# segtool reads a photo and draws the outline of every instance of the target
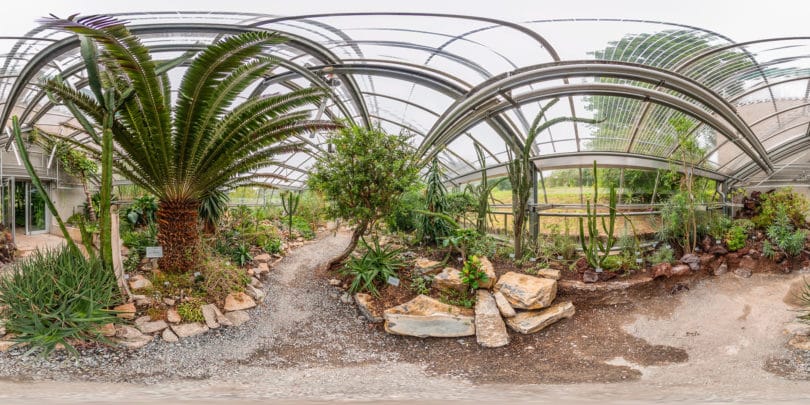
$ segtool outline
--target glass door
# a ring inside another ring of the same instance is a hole
[[[48,230],[49,215],[47,210],[45,198],[33,184],[27,181],[23,181],[11,179],[3,182],[3,205],[4,223],[12,230],[18,231],[27,235],[46,233]]]
[[[27,181],[26,185],[28,193],[28,210],[27,226],[29,234],[45,233],[47,230],[47,211],[45,198],[33,184]]]
[[[13,198],[14,222],[15,230],[28,235],[27,223],[26,219],[27,213],[27,203],[26,199],[27,195],[26,190],[26,182],[20,181],[15,181],[13,188]]]

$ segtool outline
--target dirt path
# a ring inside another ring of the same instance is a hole
[[[355,400],[423,401],[472,400],[478,402],[529,401],[539,403],[635,403],[684,400],[691,402],[722,403],[726,402],[805,403],[810,399],[807,359],[785,349],[781,326],[795,316],[781,301],[792,277],[779,275],[756,275],[748,280],[729,275],[693,283],[688,291],[672,295],[667,291],[650,290],[627,303],[579,308],[578,315],[533,336],[514,335],[509,349],[485,350],[476,345],[474,339],[421,339],[390,336],[360,320],[353,306],[341,303],[339,290],[330,286],[313,271],[341,251],[349,237],[343,234],[327,236],[292,252],[270,274],[265,305],[252,312],[252,321],[240,328],[227,329],[172,345],[155,343],[138,352],[128,353],[96,348],[76,360],[56,357],[48,361],[21,357],[18,353],[0,354],[0,403],[138,403],[254,401],[271,399],[292,401]],[[771,371],[771,364],[789,365],[791,380]]]

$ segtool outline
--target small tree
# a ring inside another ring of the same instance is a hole
[[[680,116],[669,119],[669,123],[673,128],[676,134],[677,147],[671,157],[672,164],[679,166],[681,173],[679,187],[679,191],[685,198],[686,205],[681,223],[683,227],[682,235],[683,237],[682,246],[685,254],[692,253],[697,243],[697,224],[696,207],[699,202],[695,185],[696,181],[695,170],[706,152],[699,144],[696,136],[692,136],[690,130],[694,123],[688,118]]]
[[[453,228],[443,216],[448,213],[447,191],[442,181],[442,174],[439,164],[438,159],[434,158],[426,175],[425,206],[426,211],[433,214],[444,214],[442,215],[422,215],[421,219],[421,234],[423,239],[429,243],[438,243],[439,240],[450,235]]]
[[[340,262],[347,258],[355,248],[360,238],[379,219],[390,212],[398,198],[417,178],[417,169],[411,148],[406,137],[388,134],[378,127],[370,129],[356,126],[350,126],[342,129],[329,140],[334,146],[334,153],[321,157],[313,167],[308,181],[311,188],[322,193],[326,200],[332,202],[327,209],[327,215],[332,218],[340,218],[355,222],[356,226],[349,245],[331,264]]]

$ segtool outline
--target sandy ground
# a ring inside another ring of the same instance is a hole
[[[510,360],[514,352],[484,352],[470,340],[425,340],[391,337],[357,319],[353,307],[339,303],[338,294],[312,275],[312,271],[347,243],[347,235],[330,236],[292,252],[271,274],[267,303],[246,327],[172,348],[156,342],[153,349],[135,353],[115,369],[97,369],[67,358],[42,375],[30,363],[7,355],[0,358],[0,404],[61,403],[257,403],[268,400],[304,403],[327,401],[385,401],[406,403],[448,401],[486,403],[517,402],[566,404],[593,403],[810,403],[807,359],[786,349],[782,326],[797,315],[781,301],[791,281],[800,275],[755,274],[751,279],[741,279],[731,274],[695,282],[678,295],[659,294],[633,305],[583,311],[567,323],[561,323],[531,338],[514,337],[517,347],[537,346],[550,339],[573,361],[560,365],[583,375],[582,382],[566,384],[526,384],[534,374],[538,382],[553,381],[554,368],[528,367],[531,362],[541,363],[553,355],[533,348],[518,359]],[[466,362],[443,367],[440,354],[443,347],[454,356],[468,357],[469,367],[478,370],[472,374],[465,373]],[[609,350],[584,350],[585,342],[610,341],[614,334],[628,336],[616,341],[625,347],[608,346]],[[766,363],[789,362],[794,372],[788,377],[767,371]],[[649,361],[651,352],[687,353],[683,356],[669,356],[673,361]],[[510,384],[504,375],[520,375],[520,384]],[[589,368],[603,370],[606,375],[584,373]],[[589,337],[582,325],[596,325]],[[626,376],[627,381],[606,383],[618,376]],[[180,363],[181,355],[191,363]]]

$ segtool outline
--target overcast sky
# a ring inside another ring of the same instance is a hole
[[[518,21],[553,18],[627,18],[656,20],[694,25],[724,34],[737,41],[768,37],[810,35],[810,0],[672,0],[668,1],[654,0],[437,0],[388,1],[384,0],[228,0],[27,0],[13,0],[4,4],[5,18],[0,30],[3,35],[22,35],[34,26],[37,18],[53,13],[61,17],[74,13],[89,14],[134,11],[171,11],[182,10],[205,11],[243,11],[287,15],[327,12],[354,11],[423,11],[467,14],[501,18]]]

